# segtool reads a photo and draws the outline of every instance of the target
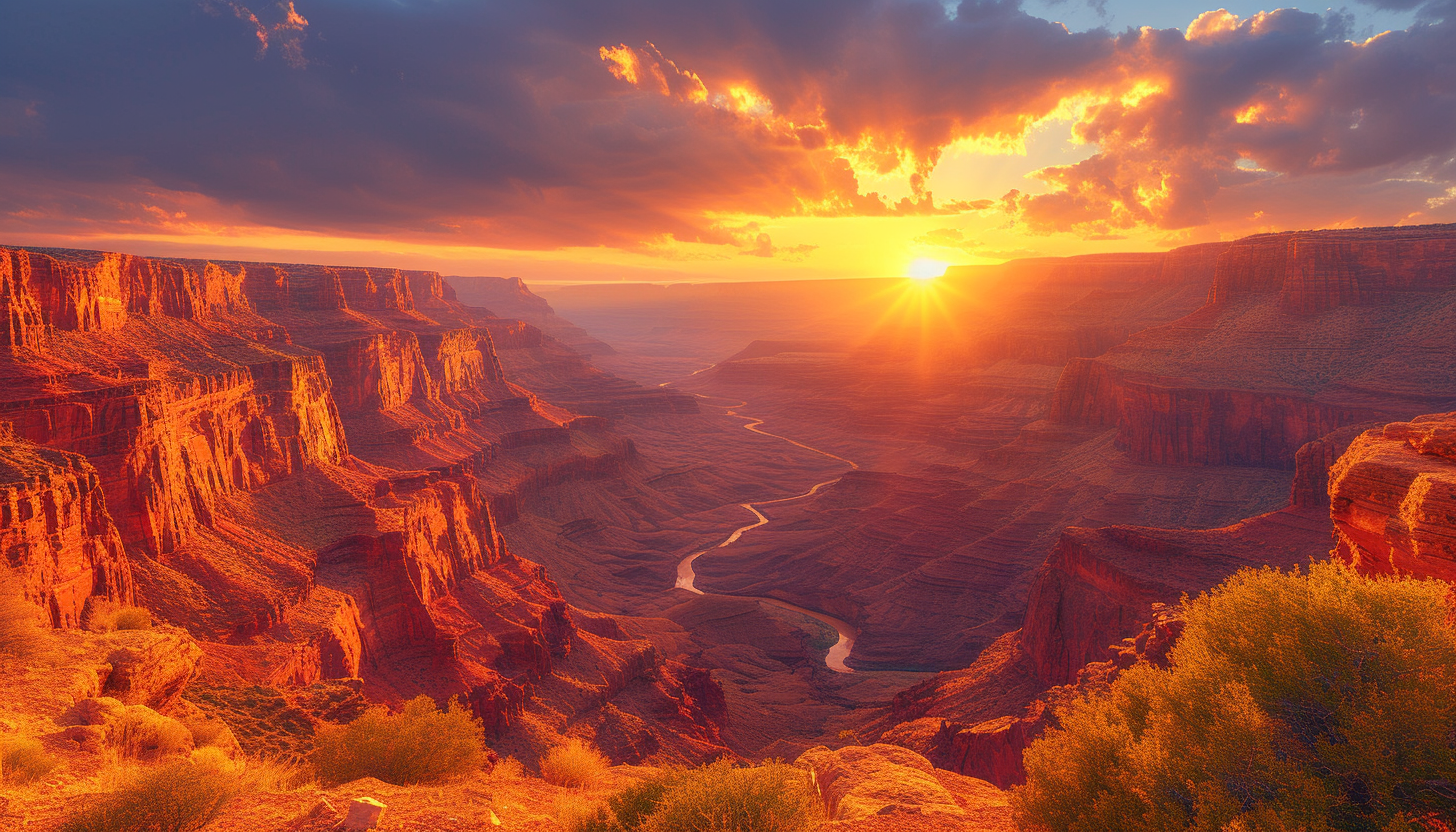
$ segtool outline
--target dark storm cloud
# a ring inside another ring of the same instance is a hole
[[[0,140],[7,210],[41,221],[120,214],[183,194],[201,194],[217,201],[213,215],[275,226],[356,233],[441,234],[504,245],[547,246],[565,243],[628,245],[660,233],[691,240],[701,233],[703,211],[779,214],[805,211],[885,213],[939,211],[923,194],[897,207],[860,192],[853,173],[826,143],[863,139],[866,153],[932,155],[961,128],[1014,131],[1027,113],[1054,105],[1067,76],[1105,57],[1110,45],[1100,36],[1074,36],[1007,3],[967,4],[952,22],[938,3],[837,0],[818,2],[372,2],[368,0],[299,0],[294,5],[211,1],[132,4],[57,0],[8,10],[6,48],[0,51],[0,100],[7,101]],[[787,137],[751,114],[693,104],[629,86],[606,71],[600,47],[651,42],[716,84],[746,83],[773,102],[775,114],[805,120],[805,129]]]
[[[1016,136],[1070,95],[1100,95],[1112,102],[1092,109],[1080,131],[1101,150],[1084,164],[1046,173],[1060,193],[1005,202],[1030,224],[1045,229],[1198,223],[1220,190],[1260,175],[1233,167],[1242,155],[1279,174],[1332,174],[1436,159],[1452,150],[1452,40],[1443,5],[1424,5],[1425,23],[1359,48],[1340,40],[1339,19],[1287,13],[1190,41],[1178,31],[1076,34],[1025,13],[1016,2],[964,2],[951,14],[933,0],[750,0],[613,2],[398,0],[175,0],[146,3],[52,0],[7,8],[0,78],[0,227],[84,233],[89,228],[195,231],[248,225],[526,248],[577,244],[635,247],[662,237],[734,244],[754,255],[787,252],[769,244],[725,238],[714,215],[945,213],[985,208],[985,202],[949,203],[923,192],[924,178],[947,144],[964,136]],[[894,202],[863,192],[854,170],[910,171],[915,196]],[[1149,76],[1164,79],[1166,92],[1124,106],[1119,90]],[[1239,123],[1238,115],[1262,100],[1280,119]],[[1377,0],[1374,6],[1410,8],[1405,0]]]

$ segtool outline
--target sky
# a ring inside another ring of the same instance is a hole
[[[1254,3],[1051,0],[333,0],[50,0],[8,6],[0,56],[0,244],[99,248],[143,254],[431,268],[450,274],[512,274],[534,282],[800,279],[899,275],[940,264],[986,264],[1021,257],[1167,248],[1283,229],[1456,222],[1456,0],[1370,0],[1337,7],[1273,8]]]

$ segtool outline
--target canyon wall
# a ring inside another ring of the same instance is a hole
[[[1299,447],[1348,424],[1406,418],[1456,404],[1456,382],[1446,321],[1456,302],[1456,226],[1422,227],[1266,234],[1195,252],[1171,251],[1167,264],[1216,260],[1206,306],[1181,320],[1141,332],[1101,356],[1069,361],[1052,399],[1048,418],[1055,423],[1117,428],[1117,445],[1137,461],[1158,464],[1251,465],[1293,469]]]
[[[642,400],[646,391],[596,370],[537,330],[460,304],[438,274],[387,269],[153,259],[98,252],[0,249],[0,292],[7,348],[0,356],[0,420],[14,426],[0,441],[0,546],[53,626],[79,625],[88,597],[140,603],[200,639],[208,684],[301,686],[333,678],[361,677],[370,697],[392,702],[424,691],[441,701],[462,694],[496,732],[508,732],[525,709],[590,719],[616,700],[612,713],[667,708],[676,715],[624,746],[659,748],[688,759],[722,751],[714,722],[695,703],[714,687],[608,622],[585,632],[543,567],[508,552],[492,506],[520,507],[553,481],[616,475],[634,447],[600,419],[582,418],[515,383],[529,375],[598,401]],[[496,351],[492,330],[512,339],[514,379]]]
[[[1396,228],[1301,232],[1259,235],[1232,243],[1221,256],[1209,300],[1211,304],[1226,303],[1241,296],[1277,294],[1280,310],[1297,315],[1313,315],[1343,306],[1372,306],[1398,302],[1405,295],[1438,293],[1456,289],[1456,234],[1446,224]]]
[[[4,565],[18,571],[24,594],[38,604],[50,626],[74,628],[80,624],[88,600],[95,596],[123,604],[133,600],[132,577],[120,537],[110,518],[97,472],[81,455],[41,447],[19,440],[7,429],[0,431],[0,551],[5,557]]]

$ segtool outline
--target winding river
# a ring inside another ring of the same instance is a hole
[[[738,504],[754,515],[755,521],[736,529],[715,547],[694,552],[683,559],[678,565],[675,587],[697,594],[704,594],[695,584],[694,561],[713,549],[726,547],[737,541],[746,533],[772,522],[758,507],[790,502],[811,497],[821,489],[839,481],[839,477],[816,484],[802,494],[778,499]],[[838,640],[829,650],[825,660],[826,667],[841,674],[855,672],[846,663],[854,645],[856,631],[847,622],[824,613],[802,607],[772,597],[735,595],[752,599],[782,609],[800,614],[832,627],[838,635]],[[847,464],[852,470],[860,467],[854,462],[834,454],[759,428],[763,421],[737,412],[738,408],[747,406],[746,401],[731,405],[709,405],[726,409],[726,415],[745,420],[745,429]],[[700,394],[693,394],[702,399],[714,398]]]

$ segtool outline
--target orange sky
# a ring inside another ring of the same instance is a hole
[[[1447,0],[1415,1],[1403,28],[1377,35],[1330,14],[1190,12],[1183,28],[1072,31],[1040,16],[1053,6],[884,0],[789,4],[603,4],[598,20],[576,5],[566,23],[545,4],[504,3],[485,11],[460,4],[307,2],[262,7],[208,0],[186,15],[160,9],[79,24],[43,7],[23,13],[37,43],[0,58],[0,243],[118,249],[145,254],[394,265],[461,274],[517,274],[533,281],[797,279],[905,274],[912,263],[986,264],[1018,257],[1149,249],[1297,228],[1456,221],[1456,47]]]

